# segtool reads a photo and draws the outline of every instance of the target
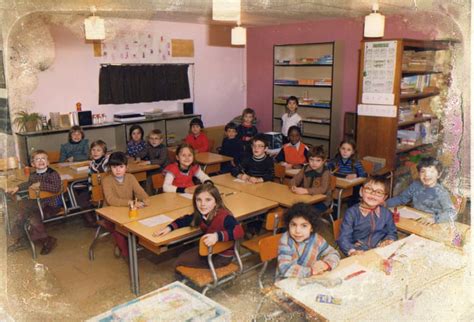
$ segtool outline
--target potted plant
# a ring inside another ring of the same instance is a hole
[[[18,127],[19,131],[23,131],[30,132],[36,131],[38,127],[41,123],[41,115],[37,113],[29,113],[25,111],[21,111],[17,113],[16,112],[16,117],[14,120],[14,124]]]

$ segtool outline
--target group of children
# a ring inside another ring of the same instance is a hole
[[[193,119],[190,124],[190,133],[176,151],[176,160],[169,160],[162,133],[158,130],[151,130],[145,143],[143,129],[137,125],[130,127],[130,140],[127,145],[127,154],[119,151],[108,155],[106,143],[100,140],[92,142],[85,156],[83,146],[88,144],[80,127],[73,127],[69,134],[69,142],[61,146],[61,160],[74,161],[90,159],[89,174],[108,172],[102,181],[105,206],[128,206],[130,200],[139,200],[137,207],[146,207],[151,190],[151,175],[144,190],[134,176],[126,172],[130,157],[136,162],[152,163],[159,166],[156,172],[163,172],[165,177],[162,191],[193,194],[194,213],[175,220],[165,228],[156,232],[156,236],[161,236],[181,227],[189,226],[200,227],[204,234],[204,243],[210,247],[219,241],[237,240],[245,235],[241,225],[225,206],[218,190],[212,183],[212,179],[195,163],[194,153],[209,150],[209,142],[202,130],[204,125],[200,119]],[[284,129],[289,142],[285,144],[276,159],[286,167],[301,169],[291,180],[289,193],[304,194],[323,194],[327,197],[318,205],[296,204],[285,213],[286,231],[280,240],[277,275],[282,278],[291,276],[306,277],[336,268],[340,258],[339,253],[320,236],[318,221],[321,213],[327,210],[331,203],[330,175],[334,174],[350,178],[367,176],[361,164],[356,158],[355,143],[348,141],[342,141],[335,159],[329,160],[322,146],[308,147],[301,141],[300,118],[296,117],[297,99],[290,97],[287,104],[287,114]],[[456,213],[447,192],[438,182],[442,170],[439,162],[432,158],[421,159],[418,165],[420,180],[415,182],[400,195],[387,200],[388,192],[386,180],[376,176],[368,178],[355,197],[356,201],[345,213],[337,243],[341,252],[349,256],[356,255],[373,248],[388,245],[398,238],[391,211],[386,208],[412,202],[414,207],[432,214],[434,223],[455,219]],[[221,152],[233,156],[233,162],[223,169],[239,179],[254,184],[274,180],[274,159],[266,153],[268,144],[263,134],[259,134],[253,123],[256,114],[250,109],[245,109],[242,116],[242,124],[228,123],[225,128],[226,136],[223,142]],[[29,217],[31,239],[43,243],[41,254],[48,254],[57,244],[56,239],[47,234],[33,200],[20,200],[12,203],[18,218],[15,230],[18,237],[25,219]],[[31,162],[37,171],[29,176],[28,182],[7,192],[13,194],[28,187],[55,193],[61,190],[61,180],[59,174],[49,166],[48,157],[45,151],[37,150],[31,156]],[[199,256],[195,249],[179,255],[177,266],[207,267],[207,260]],[[123,257],[128,258],[128,249],[125,236],[115,231],[113,223],[105,222],[105,226],[110,230]],[[42,202],[45,217],[54,215],[62,205],[59,197],[53,197]],[[232,259],[233,252],[229,250],[219,255],[214,263],[216,267],[227,265]],[[8,248],[13,251],[22,243],[18,242]]]

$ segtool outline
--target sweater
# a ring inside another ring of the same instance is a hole
[[[88,160],[89,156],[89,144],[87,139],[83,139],[79,142],[69,142],[61,145],[60,150],[60,157],[59,162],[65,162],[68,158],[73,157],[73,162]]]
[[[244,234],[242,227],[231,213],[226,208],[220,208],[214,218],[209,222],[206,217],[201,215],[201,219],[199,226],[203,233],[206,234],[217,233],[218,241],[228,241],[241,239]],[[193,213],[179,218],[167,226],[172,230],[190,226],[193,220]],[[229,249],[220,254],[224,256],[233,256],[234,253],[233,249]]]
[[[173,192],[184,193],[186,188],[194,186],[193,177],[196,177],[201,183],[205,183],[207,181],[211,181],[208,175],[197,165],[191,165],[189,169],[185,170],[180,168],[177,162],[168,165],[165,169],[165,177],[163,187],[163,192]]]
[[[272,158],[265,154],[262,158],[258,159],[253,156],[244,158],[239,165],[235,167],[231,170],[231,174],[236,177],[240,174],[246,174],[252,177],[261,178],[265,181],[273,181],[274,177],[274,166]]]
[[[27,182],[22,183],[18,186],[20,191],[28,189],[33,183],[41,182],[39,187],[40,191],[44,191],[53,193],[57,193],[61,191],[62,183],[61,177],[58,172],[53,169],[48,167],[44,173],[37,173],[37,172],[30,174]],[[62,202],[60,196],[54,196],[56,197],[46,198],[41,200],[42,207],[49,206],[55,208],[59,208],[62,206]]]
[[[155,147],[147,143],[144,148],[144,149],[139,152],[136,154],[136,158],[139,158],[143,160],[150,161],[151,164],[160,166],[160,168],[165,168],[168,163],[168,149],[162,144],[159,145]]]
[[[138,142],[136,142],[132,140],[129,140],[127,144],[127,154],[132,157],[135,157],[137,154],[138,153],[145,148],[146,142],[142,140],[141,140]]]
[[[89,191],[92,191],[92,174],[103,173],[107,172],[108,167],[107,162],[108,164],[108,155],[107,155],[95,160],[91,160],[90,164],[89,165],[88,177]]]
[[[146,202],[149,197],[142,187],[140,185],[137,180],[133,174],[126,173],[123,182],[119,182],[113,175],[104,176],[102,180],[102,186],[104,197],[104,206],[114,206],[121,207],[128,206],[130,201],[136,199],[141,200]]]
[[[290,182],[290,186],[302,187],[307,189],[310,195],[322,194],[326,195],[326,199],[322,202],[329,207],[332,201],[332,193],[330,185],[330,171],[324,166],[319,169],[315,170],[311,169],[310,165],[307,165],[293,177]]]
[[[286,231],[281,237],[278,250],[277,278],[297,277],[302,278],[311,276],[312,272],[311,268],[316,262],[320,260],[324,262],[329,266],[330,270],[334,269],[338,265],[340,258],[339,254],[333,247],[329,245],[323,237],[316,233],[310,235],[308,239],[302,242],[296,242]]]
[[[241,124],[237,126],[237,128],[238,138],[245,142],[249,142],[258,132],[257,128],[256,127],[252,125],[248,126],[243,124]]]
[[[243,150],[243,144],[241,140],[236,137],[236,138],[232,139],[226,138],[223,139],[221,148],[219,154],[227,156],[232,157],[235,165],[239,164],[242,156]]]
[[[388,199],[386,202],[387,207],[394,207],[412,202],[414,208],[427,213],[432,214],[436,223],[445,222],[456,219],[457,214],[448,192],[442,185],[438,183],[433,187],[426,187],[418,180],[412,183],[409,187],[398,196]]]
[[[300,115],[298,113],[294,112],[295,113],[286,113],[282,115],[282,125],[281,130],[282,134],[286,137],[288,136],[288,131],[291,126],[296,126],[300,128],[301,130],[302,126],[302,119]]]
[[[278,154],[276,158],[276,162],[285,162],[292,165],[302,165],[307,163],[309,150],[307,146],[301,142],[299,142],[295,145],[289,143],[285,144]]]
[[[361,208],[360,204],[356,204],[347,210],[345,214],[341,225],[339,237],[337,243],[342,251],[347,255],[351,249],[360,250],[368,250],[377,247],[379,243],[385,240],[397,240],[397,230],[393,220],[392,214],[386,207],[378,207],[374,209]]]
[[[364,169],[360,161],[358,160],[355,161],[354,166],[351,159],[345,159],[340,157],[336,157],[328,162],[327,165],[330,170],[334,172],[336,176],[340,176],[344,177],[347,175],[356,173],[357,177],[367,177],[367,174]]]
[[[185,143],[189,144],[194,149],[196,153],[205,152],[209,152],[209,141],[206,135],[206,134],[201,132],[196,138],[192,133],[191,133],[187,135],[185,139]]]

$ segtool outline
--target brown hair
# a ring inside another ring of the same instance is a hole
[[[161,139],[163,138],[163,134],[162,134],[161,130],[158,129],[154,129],[150,131],[148,135],[148,139],[151,135],[156,135]]]
[[[353,140],[347,139],[345,139],[339,144],[338,151],[335,157],[336,160],[338,160],[342,159],[342,157],[339,151],[343,144],[348,144],[352,147],[354,152],[351,157],[350,156],[352,170],[354,170],[356,161],[357,159],[357,155],[356,144]]]
[[[40,154],[43,154],[47,156],[48,158],[48,155],[46,151],[41,149],[33,151],[30,157],[30,162],[33,163],[34,157]]]
[[[186,143],[181,143],[183,144],[178,145],[176,151],[176,156],[177,158],[178,157],[180,153],[183,149],[188,148],[191,152],[193,155],[193,161],[192,165],[196,164],[195,163],[195,155],[194,150],[192,146]],[[178,161],[176,157],[176,161],[178,162],[178,166],[179,165],[179,161]]]
[[[388,193],[389,189],[388,181],[386,177],[382,175],[372,175],[374,176],[369,176],[367,180],[364,184],[364,187],[370,183],[383,185],[385,193],[386,194]]]
[[[255,118],[255,111],[251,108],[245,108],[242,113],[242,119],[243,121],[243,117],[247,114],[252,114],[253,118]]]
[[[85,135],[85,134],[81,127],[79,126],[73,126],[69,131],[68,136],[69,142],[73,142],[72,139],[72,133],[76,132],[80,132],[81,134],[81,140],[84,139]]]
[[[224,209],[229,210],[225,206],[223,200],[219,191],[212,182],[206,182],[206,183],[199,185],[196,189],[193,195],[193,208],[194,210],[193,215],[193,219],[191,223],[191,227],[198,227],[202,220],[202,216],[198,209],[197,204],[197,196],[203,192],[207,192],[214,198],[216,203],[216,207],[208,214],[207,219],[208,222],[211,222],[217,213],[220,209]]]
[[[324,146],[322,145],[318,146],[312,146],[308,152],[308,159],[312,157],[317,157],[322,159],[325,160],[327,159],[327,156],[324,150]]]
[[[94,147],[98,146],[101,147],[105,155],[107,152],[107,147],[106,143],[102,140],[98,139],[100,140],[93,141],[90,146],[90,152]]]

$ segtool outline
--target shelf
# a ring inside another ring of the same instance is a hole
[[[324,125],[330,126],[330,122],[328,123],[326,122],[324,123],[309,119],[302,119],[302,122],[315,124]],[[281,119],[283,118],[279,117],[274,117],[274,119],[282,120]]]
[[[431,97],[439,95],[441,93],[438,91],[433,91],[435,92],[430,92],[414,94],[404,94],[400,95],[400,100],[403,101],[417,100],[420,99]]]
[[[412,71],[404,70],[406,71],[402,71],[402,77],[408,76],[423,75],[438,74],[442,74],[442,72],[440,71]]]
[[[417,148],[431,144],[432,143],[419,143],[421,144],[411,145],[402,145],[402,146],[397,148],[396,153],[398,154],[406,152],[408,152]]]
[[[300,104],[299,103],[298,107],[314,108],[318,108],[329,109],[332,107],[330,106],[326,106],[326,104],[322,105],[323,104],[313,104],[309,105],[303,104],[304,105]],[[279,105],[286,106],[286,104],[284,103],[274,103],[275,105]]]
[[[316,88],[320,87],[325,88],[330,88],[333,86],[331,85],[307,85],[289,84],[274,84],[274,86],[279,86],[296,87],[312,87]]]
[[[330,139],[329,135],[320,135],[304,133],[303,132],[302,137],[304,137],[323,140],[329,141]]]
[[[274,64],[275,67],[331,67],[334,65],[332,64]]]
[[[427,117],[423,117],[415,118],[411,120],[400,122],[398,124],[398,128],[404,127],[424,122],[429,121],[437,118],[434,116],[431,116]]]
[[[448,50],[449,48],[449,44],[452,43],[456,43],[459,41],[455,40],[419,40],[409,39],[405,39],[404,38],[403,43],[404,50],[424,51],[443,50]]]

